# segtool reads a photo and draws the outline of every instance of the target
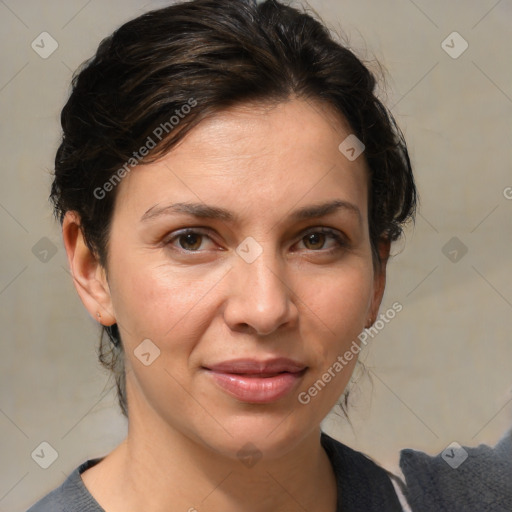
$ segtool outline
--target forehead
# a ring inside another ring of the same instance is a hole
[[[179,144],[157,162],[138,166],[125,177],[119,186],[117,203],[121,209],[127,208],[142,215],[155,204],[186,200],[249,210],[251,206],[270,212],[280,206],[321,199],[338,199],[357,202],[362,211],[366,211],[368,171],[363,155],[351,162],[338,148],[351,133],[348,123],[327,106],[320,103],[295,99],[284,103],[274,104],[247,104],[222,111],[204,120],[189,132]]]

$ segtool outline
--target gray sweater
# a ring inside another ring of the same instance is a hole
[[[337,507],[337,512],[401,512],[402,508],[387,472],[364,455],[346,446],[322,432],[321,437],[321,443],[329,457],[336,477],[338,494]],[[61,486],[51,492],[30,508],[28,512],[105,512],[85,487],[80,474],[103,459],[97,458],[85,462],[73,471]]]
[[[400,466],[406,480],[406,496],[413,512],[512,512],[512,429],[500,441],[494,448],[484,445],[473,448],[456,446],[449,447],[435,457],[430,456],[422,452],[409,449],[401,450]]]

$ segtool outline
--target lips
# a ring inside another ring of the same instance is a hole
[[[307,369],[306,365],[287,358],[277,358],[272,360],[262,361],[247,359],[242,359],[227,361],[210,365],[204,368],[218,386],[229,395],[243,402],[252,403],[268,403],[276,401],[290,393],[299,383]]]
[[[273,375],[285,372],[292,373],[296,373],[302,371],[306,366],[289,358],[277,358],[265,361],[260,361],[248,359],[241,359],[223,362],[209,366],[206,368],[212,371],[234,374],[259,375]]]

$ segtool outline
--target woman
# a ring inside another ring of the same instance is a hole
[[[85,462],[57,489],[34,506],[31,511],[61,510],[102,511],[297,511],[402,510],[388,473],[364,456],[322,433],[319,425],[343,393],[356,363],[362,331],[375,321],[383,294],[390,244],[400,236],[402,225],[414,215],[416,192],[405,141],[391,116],[374,95],[375,79],[365,66],[310,16],[271,0],[256,5],[248,0],[195,0],[145,14],[125,24],[101,43],[96,54],[73,80],[73,91],[62,113],[63,140],[57,154],[51,197],[62,226],[64,241],[76,289],[89,313],[103,325],[112,346],[101,345],[101,359],[115,373],[120,405],[129,425],[127,439],[105,457]]]

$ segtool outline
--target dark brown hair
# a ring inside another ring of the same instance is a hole
[[[415,214],[416,190],[405,140],[392,115],[376,97],[376,78],[351,51],[333,38],[323,24],[311,15],[274,0],[259,3],[249,0],[193,0],[149,12],[125,24],[101,42],[95,55],[81,66],[73,77],[71,94],[61,113],[63,136],[55,158],[55,175],[50,195],[56,217],[62,222],[66,211],[78,212],[85,241],[107,272],[109,231],[116,198],[116,183],[139,161],[150,162],[165,154],[203,119],[231,106],[252,102],[275,103],[296,97],[323,102],[348,122],[352,131],[365,146],[364,156],[370,171],[369,204],[369,228],[374,260],[379,265],[378,244],[383,238],[393,242],[400,236],[403,224]],[[115,325],[105,330],[112,342],[111,346],[101,337],[99,355],[102,363],[114,371],[121,410],[127,417],[123,347]]]

